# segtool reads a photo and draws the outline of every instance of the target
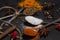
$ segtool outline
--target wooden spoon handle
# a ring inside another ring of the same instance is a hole
[[[9,33],[16,29],[16,27],[14,26],[9,28],[7,30],[1,34],[0,35],[0,39],[1,39],[7,35]]]
[[[46,25],[44,26],[46,27],[55,23],[59,21],[60,21],[60,18],[58,18],[58,19],[50,23],[49,23]]]

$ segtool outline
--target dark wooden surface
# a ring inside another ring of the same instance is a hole
[[[46,2],[53,2],[57,5],[52,9],[53,13],[52,15],[54,16],[54,19],[48,19],[43,15],[44,14],[39,12],[33,16],[35,16],[35,17],[43,19],[45,21],[50,21],[48,22],[53,21],[60,17],[60,9],[59,11],[60,5],[60,0],[39,0],[43,5],[45,1]],[[60,40],[60,31],[57,30],[53,27],[56,25],[53,25],[50,27],[49,28],[51,31],[46,38],[43,37],[39,39],[42,40]],[[17,3],[22,0],[0,0],[0,7],[8,5],[9,6],[13,6],[11,7],[17,8]],[[16,18],[13,22],[13,24],[15,24],[19,29],[20,27],[22,22],[21,21],[19,18],[20,16]],[[1,40],[10,40],[10,38],[11,37],[7,36],[6,37]],[[2,15],[1,13],[0,15]],[[17,40],[19,40],[18,38]],[[16,23],[17,22],[19,23]]]

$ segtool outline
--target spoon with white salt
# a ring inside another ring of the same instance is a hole
[[[46,27],[59,21],[60,21],[60,18],[52,22],[47,24],[48,25],[41,25],[42,22],[43,24],[43,20],[38,18],[36,18],[32,16],[26,16],[25,19],[27,22],[33,25],[37,25],[37,26],[33,28],[39,28],[37,29],[41,28],[40,29],[43,27]]]

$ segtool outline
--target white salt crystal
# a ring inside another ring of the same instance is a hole
[[[26,21],[33,25],[38,25],[42,23],[44,21],[41,19],[39,19],[32,16],[26,16],[25,19]]]

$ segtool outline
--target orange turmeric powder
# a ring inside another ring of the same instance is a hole
[[[18,5],[20,7],[29,8],[34,7],[38,9],[39,10],[43,9],[42,8],[41,4],[40,4],[34,0],[26,0],[22,2],[19,2]]]

